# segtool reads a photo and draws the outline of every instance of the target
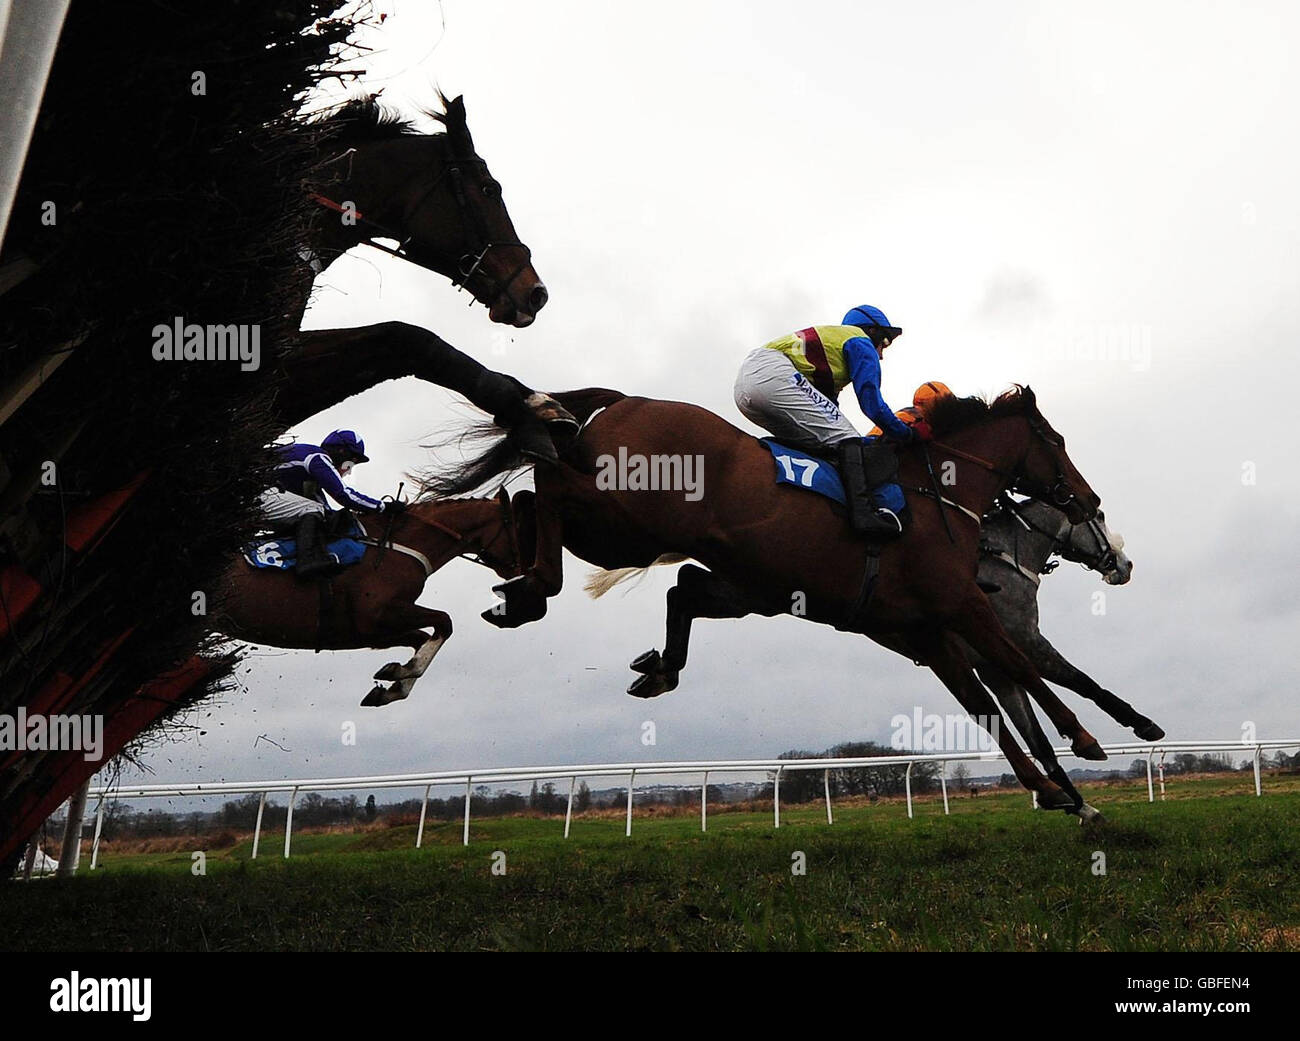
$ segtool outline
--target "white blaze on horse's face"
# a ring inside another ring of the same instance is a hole
[[[1110,531],[1103,517],[1099,515],[1097,520],[1112,549],[1115,553],[1116,565],[1103,576],[1105,583],[1112,585],[1120,585],[1125,584],[1130,580],[1133,567],[1132,562],[1123,551],[1124,543],[1123,537],[1118,533]]]

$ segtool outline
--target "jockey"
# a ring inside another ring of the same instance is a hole
[[[851,383],[865,415],[880,427],[886,439],[901,444],[930,439],[929,425],[923,421],[911,426],[900,421],[880,396],[882,353],[903,333],[877,308],[865,304],[848,311],[840,325],[814,326],[773,341],[751,352],[742,364],[735,386],[735,403],[746,417],[793,446],[821,453],[832,446],[837,453],[854,530],[880,538],[901,535],[902,490],[895,484],[885,484],[874,497],[868,476],[865,441],[836,405],[840,392]]]
[[[275,451],[280,461],[273,471],[274,487],[267,489],[260,499],[264,515],[274,531],[295,531],[297,542],[297,571],[300,577],[309,578],[329,569],[333,564],[322,542],[321,526],[328,512],[327,495],[345,509],[363,513],[381,513],[400,508],[401,504],[376,500],[349,487],[343,480],[356,464],[368,461],[363,442],[352,430],[335,430],[318,445],[299,443],[277,447]]]
[[[898,419],[909,426],[913,426],[918,420],[927,418],[929,410],[940,398],[952,396],[952,392],[944,383],[937,381],[928,381],[915,389],[912,406],[898,410],[895,414]],[[878,437],[882,435],[882,429],[875,425],[866,437]]]

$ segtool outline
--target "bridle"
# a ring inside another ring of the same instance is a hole
[[[1003,492],[998,499],[999,505],[1014,517],[1024,529],[1049,539],[1050,548],[1049,553],[1064,556],[1064,550],[1069,548],[1071,541],[1063,532],[1068,532],[1079,526],[1085,527],[1097,545],[1094,557],[1081,554],[1079,562],[1088,569],[1104,574],[1118,569],[1118,553],[1103,531],[1100,522],[1093,518],[1079,525],[1071,524],[1066,517],[1064,527],[1053,532],[1037,526],[1024,514],[1022,505]],[[1017,529],[1010,562],[1020,569],[1018,546],[1019,533]],[[1039,574],[1049,574],[1059,565],[1059,561],[1049,561],[1041,567]],[[990,547],[982,546],[983,550],[994,555],[1006,556]]]
[[[458,288],[470,288],[470,280],[476,277],[486,284],[482,295],[485,299],[495,301],[504,295],[512,284],[531,262],[531,249],[520,241],[502,242],[492,240],[482,214],[468,203],[462,166],[477,164],[486,168],[486,161],[476,156],[439,158],[440,170],[430,186],[402,214],[401,223],[409,228],[418,214],[432,199],[439,188],[447,181],[460,214],[465,240],[465,251],[457,261],[458,274],[451,283]],[[373,231],[374,236],[398,240],[396,249],[367,238],[368,245],[430,270],[438,270],[408,249],[414,235],[404,235],[363,215],[360,211],[350,212],[342,204],[319,193],[309,193],[309,199],[321,206],[339,213],[350,213],[357,223]],[[505,279],[491,279],[483,269],[484,262],[493,249],[518,249],[523,258]]]
[[[930,445],[951,455],[973,463],[1003,479],[1006,483],[1005,491],[1015,491],[1032,498],[1041,500],[1063,510],[1078,499],[1071,487],[1058,458],[1053,455],[1056,473],[1052,484],[1046,488],[1036,488],[1019,475],[1005,470],[978,456],[942,442],[935,441],[921,445],[927,468],[930,472],[933,488],[916,487],[911,489],[935,500],[939,505],[940,513],[951,542],[952,536],[943,507],[948,504],[980,525],[981,519],[975,511],[943,497],[939,491],[929,458]],[[1042,425],[1036,412],[1025,414],[1025,418],[1033,434],[1052,448],[1064,449],[1064,438]],[[1091,519],[1089,524],[1099,542],[1111,548]],[[1116,556],[1111,549],[1111,557]]]

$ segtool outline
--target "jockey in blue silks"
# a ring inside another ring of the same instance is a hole
[[[335,430],[318,445],[300,443],[275,447],[275,453],[280,461],[273,471],[274,487],[267,489],[260,500],[264,516],[274,531],[294,531],[297,541],[297,571],[300,576],[309,578],[329,569],[333,563],[323,545],[321,526],[329,511],[327,497],[344,509],[361,513],[381,513],[401,508],[402,504],[392,501],[380,501],[353,489],[343,481],[356,464],[368,461],[363,440],[352,430]]]
[[[897,461],[866,449],[877,438],[863,438],[838,408],[837,400],[842,390],[851,383],[863,412],[880,428],[884,439],[903,444],[930,437],[929,425],[922,422],[910,427],[899,419],[880,395],[882,353],[903,333],[877,308],[866,304],[850,310],[839,325],[809,327],[773,341],[751,352],[742,364],[735,386],[735,399],[740,412],[784,442],[820,454],[832,449],[838,458],[854,530],[876,537],[894,537],[902,532],[901,512],[905,503],[901,488],[888,477]]]

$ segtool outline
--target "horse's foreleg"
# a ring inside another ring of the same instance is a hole
[[[976,666],[976,672],[988,690],[994,694],[1006,714],[1025,740],[1030,752],[1044,768],[1048,777],[1077,802],[1081,819],[1100,820],[1100,813],[1084,801],[1060,765],[1050,742],[1040,725],[1024,690],[992,666]]]
[[[1074,714],[1044,682],[1031,661],[1006,633],[985,595],[977,592],[966,600],[962,610],[952,620],[952,627],[978,653],[990,664],[998,669],[1012,681],[1021,685],[1045,711],[1060,734],[1070,741],[1074,753],[1084,759],[1103,760],[1108,757],[1094,737],[1084,729]]]
[[[1070,795],[1042,774],[1020,747],[1009,727],[1005,725],[996,703],[975,674],[960,645],[949,632],[939,631],[918,639],[919,647],[917,657],[922,658],[968,713],[977,720],[982,717],[993,722],[992,734],[1017,777],[1025,788],[1036,793],[1039,806],[1048,809],[1076,810],[1083,800],[1076,794]]]
[[[558,467],[539,465],[534,469],[535,493],[520,492],[513,499],[523,574],[492,588],[502,599],[480,615],[483,619],[500,628],[514,628],[546,616],[547,599],[558,594],[563,587],[563,505],[569,492],[565,472]]]
[[[687,660],[692,623],[695,618],[740,618],[752,613],[776,613],[763,610],[737,588],[706,569],[687,563],[678,570],[676,583],[667,593],[666,634],[663,654],[653,648],[632,661],[630,668],[642,675],[629,686],[627,693],[637,697],[650,698],[675,689]]]
[[[1088,675],[1070,663],[1041,633],[1035,632],[1032,639],[1021,645],[1043,678],[1073,691],[1090,700],[1123,726],[1129,727],[1141,740],[1159,740],[1165,736],[1164,730],[1148,717],[1138,712],[1133,706],[1101,686]]]
[[[384,665],[374,674],[374,678],[382,682],[375,685],[361,704],[367,706],[378,706],[406,698],[417,680],[424,674],[453,631],[450,616],[443,612],[410,604],[384,612],[383,620],[394,624],[394,630],[389,640],[374,642],[373,647],[411,646],[415,653],[406,663],[391,662]],[[397,627],[404,624],[413,626],[401,632]],[[433,628],[433,632],[428,634],[423,627]]]

